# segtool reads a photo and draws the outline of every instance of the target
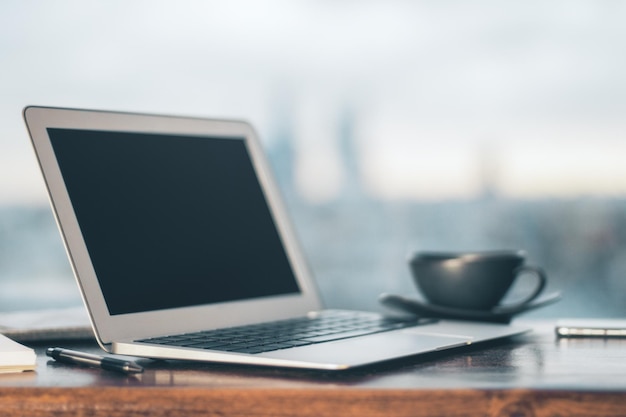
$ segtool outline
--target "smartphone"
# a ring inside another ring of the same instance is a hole
[[[562,319],[557,321],[555,330],[558,337],[595,337],[604,338],[621,337],[626,338],[626,319]]]

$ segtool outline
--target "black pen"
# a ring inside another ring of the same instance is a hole
[[[139,373],[143,372],[143,368],[131,361],[109,357],[81,352],[56,347],[46,349],[46,355],[60,362],[82,365],[95,366],[103,369],[127,374],[132,373]]]

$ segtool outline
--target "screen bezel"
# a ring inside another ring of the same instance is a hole
[[[43,107],[30,106],[24,109],[24,117],[48,192],[51,205],[76,279],[99,343],[106,348],[113,342],[128,341],[147,337],[231,326],[297,316],[321,308],[321,303],[310,272],[297,240],[264,152],[252,126],[244,121],[208,119],[200,118]],[[78,129],[108,131],[203,136],[215,136],[237,139],[244,139],[279,234],[283,242],[301,293],[211,304],[128,314],[110,315],[94,269],[48,135],[48,128]]]

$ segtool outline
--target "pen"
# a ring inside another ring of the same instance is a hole
[[[109,357],[81,352],[56,347],[46,349],[46,355],[60,362],[66,363],[92,366],[96,366],[106,370],[124,373],[139,373],[143,372],[143,368],[131,361]]]

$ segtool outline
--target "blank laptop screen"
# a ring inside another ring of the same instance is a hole
[[[110,314],[114,315],[296,293],[299,288],[243,139],[60,129],[47,129],[54,151]]]

